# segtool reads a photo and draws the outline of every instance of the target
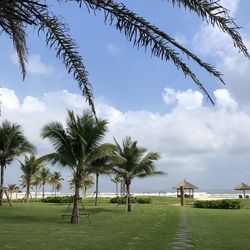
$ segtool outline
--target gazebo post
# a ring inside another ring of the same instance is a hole
[[[245,190],[243,190],[244,197],[245,199]]]
[[[181,200],[181,206],[184,206],[184,190],[183,186],[180,186]]]

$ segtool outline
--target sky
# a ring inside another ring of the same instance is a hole
[[[242,182],[250,184],[250,74],[250,61],[235,49],[231,40],[226,34],[199,19],[196,15],[177,7],[173,8],[171,1],[151,1],[127,0],[123,3],[175,38],[205,61],[213,65],[224,74],[225,86],[202,69],[191,63],[192,68],[197,74],[215,102],[214,106],[206,99],[194,83],[187,78],[170,63],[151,56],[149,52],[135,48],[113,27],[104,24],[103,13],[90,14],[84,5],[81,9],[70,3],[58,5],[57,1],[50,2],[53,12],[62,16],[69,25],[71,35],[78,44],[80,53],[87,68],[94,95],[97,115],[109,121],[109,130],[103,142],[113,142],[114,136],[119,143],[128,135],[138,141],[138,145],[161,154],[161,158],[156,164],[158,170],[166,171],[167,175],[133,181],[132,192],[156,192],[170,189],[185,178],[201,189],[233,189]],[[2,33],[0,37],[0,67],[1,71],[0,78],[2,110],[1,120],[6,119],[21,124],[27,137],[37,148],[38,155],[50,153],[53,149],[48,141],[41,139],[40,134],[41,127],[50,121],[65,121],[67,108],[79,114],[88,107],[76,83],[66,71],[61,61],[56,58],[55,51],[46,48],[43,35],[37,36],[37,30],[28,29],[29,64],[26,78],[23,82],[17,62],[17,58],[11,40]],[[248,11],[250,7],[250,2],[241,0],[223,0],[222,2],[236,19],[236,23],[242,28],[240,32],[246,45],[250,49],[250,21]],[[6,170],[5,184],[19,183],[21,173],[18,162],[13,162]],[[100,192],[115,192],[115,185],[110,181],[111,177],[103,176],[100,181]],[[67,182],[70,178],[70,172],[57,166],[50,166],[51,171],[61,170],[65,179],[63,191],[68,191]]]

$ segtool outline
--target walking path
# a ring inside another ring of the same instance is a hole
[[[192,249],[194,246],[192,241],[192,237],[191,226],[190,228],[187,212],[188,211],[184,208],[181,209],[181,214],[179,226],[176,233],[173,244],[172,245],[172,250],[181,250]]]

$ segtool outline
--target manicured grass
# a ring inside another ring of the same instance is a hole
[[[68,223],[69,217],[63,220],[60,218],[67,206],[62,204],[26,203],[15,203],[12,209],[6,204],[0,208],[0,249],[41,249],[45,250],[54,249],[116,249],[170,249],[172,241],[178,225],[180,208],[176,206],[156,205],[152,204],[148,205],[140,205],[144,212],[143,215],[134,204],[132,213],[125,213],[123,204],[116,209],[116,205],[106,204],[101,204],[97,208],[92,205],[85,206],[91,215],[93,225],[89,224],[87,218],[81,218],[81,225],[73,225]]]
[[[93,203],[90,199],[86,205],[86,208],[90,213],[93,224],[89,223],[86,217],[81,217],[81,225],[73,225],[69,223],[69,216],[62,221],[62,215],[67,205],[63,204],[51,204],[35,202],[29,203],[15,203],[12,209],[6,204],[0,208],[0,249],[33,249],[37,250],[42,249],[48,250],[53,249],[87,249],[132,250],[171,249],[178,226],[180,218],[180,213],[181,209],[186,209],[188,213],[190,225],[192,229],[192,235],[194,247],[191,249],[211,250],[230,249],[234,250],[249,249],[250,227],[250,201],[246,200],[242,201],[244,208],[239,210],[209,209],[200,209],[189,206],[182,208],[173,204],[178,202],[176,198],[156,197],[152,197],[152,204],[146,205],[140,205],[144,212],[143,214],[134,203],[132,213],[125,213],[124,205],[120,205],[116,210],[116,204],[108,204],[106,200],[101,200],[99,207],[94,207]]]
[[[216,250],[226,249],[227,250],[239,250],[250,249],[250,210],[248,209],[233,210],[215,209],[209,209],[187,208],[188,210],[190,222],[192,229],[193,239],[195,247],[194,249],[211,250],[211,249]],[[245,202],[245,206],[246,204],[249,202]]]

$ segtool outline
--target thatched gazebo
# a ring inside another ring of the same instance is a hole
[[[235,190],[242,190],[243,192],[244,198],[246,198],[245,192],[246,190],[250,190],[250,186],[244,183],[241,183],[240,185],[235,188]]]
[[[178,184],[174,187],[172,188],[177,190],[177,197],[180,197],[181,196],[180,191],[181,187],[183,187],[184,191],[185,192],[187,189],[188,193],[184,193],[184,196],[186,198],[193,198],[194,196],[194,189],[198,189],[198,187],[190,183],[185,180],[184,181]]]

